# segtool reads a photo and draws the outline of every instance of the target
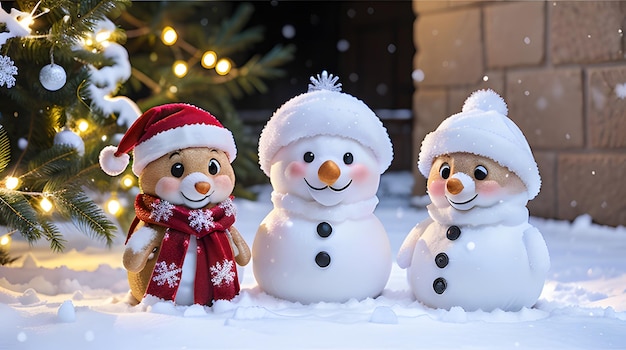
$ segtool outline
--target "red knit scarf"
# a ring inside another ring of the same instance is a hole
[[[229,300],[235,297],[240,290],[234,258],[227,232],[235,220],[235,213],[234,206],[230,198],[209,209],[190,209],[184,206],[176,205],[147,194],[139,194],[135,201],[136,222],[132,225],[128,238],[131,235],[138,219],[150,224],[167,227],[159,254],[146,291],[146,295],[153,295],[166,300],[175,300],[176,294],[182,274],[183,263],[191,235],[197,237],[197,258],[194,291],[194,303],[204,305],[211,305],[213,300],[224,299]]]

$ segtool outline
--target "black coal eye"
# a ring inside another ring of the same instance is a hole
[[[184,168],[183,164],[179,163],[175,163],[171,168],[171,173],[174,177],[181,178],[184,172]]]
[[[353,154],[348,152],[344,154],[343,159],[344,163],[348,165],[353,163],[354,159]]]
[[[439,171],[440,175],[443,179],[447,179],[450,175],[450,167],[448,163],[443,163],[440,168]]]
[[[215,159],[211,159],[208,166],[208,170],[211,175],[215,175],[220,172],[221,167],[219,161]]]
[[[303,160],[308,163],[314,162],[313,161],[315,157],[313,152],[306,152],[303,157]]]
[[[484,166],[480,165],[476,167],[474,171],[474,175],[475,179],[479,180],[483,180],[487,177],[488,173],[487,169]]]

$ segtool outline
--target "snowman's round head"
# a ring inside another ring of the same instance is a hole
[[[480,90],[473,93],[466,101],[461,112],[451,116],[443,121],[436,130],[426,135],[422,144],[418,164],[418,168],[425,177],[429,177],[432,167],[438,168],[434,161],[440,156],[460,152],[478,155],[496,162],[501,166],[508,168],[523,182],[527,190],[527,199],[532,200],[539,192],[541,181],[537,165],[529,145],[521,131],[513,121],[507,117],[508,110],[504,100],[492,90]]]
[[[277,153],[301,139],[312,138],[316,136],[328,136],[351,140],[368,149],[373,156],[376,163],[377,174],[382,174],[389,166],[393,157],[393,153],[391,141],[387,132],[379,118],[365,103],[351,95],[342,92],[336,77],[324,72],[311,80],[308,92],[299,95],[289,100],[276,111],[264,127],[259,140],[259,164],[265,174],[271,177],[270,169],[277,158]]]
[[[348,204],[368,199],[376,195],[379,183],[378,163],[374,153],[368,148],[349,138],[334,136],[322,135],[299,139],[280,149],[273,158],[270,170],[270,180],[275,191],[283,193],[289,193],[308,201],[314,201],[325,206],[333,206],[341,203]]]

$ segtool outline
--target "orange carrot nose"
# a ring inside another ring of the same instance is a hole
[[[455,195],[461,192],[464,188],[463,184],[462,184],[461,180],[460,180],[456,178],[452,178],[447,180],[446,185],[447,191],[454,195]]]
[[[202,194],[207,194],[211,187],[211,184],[207,182],[197,182],[194,186],[197,191]]]
[[[327,160],[322,164],[318,170],[318,178],[324,183],[329,186],[335,183],[341,174],[339,167],[333,161]]]

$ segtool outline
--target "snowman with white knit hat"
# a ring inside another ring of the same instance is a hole
[[[444,120],[437,129],[426,136],[422,144],[418,162],[419,171],[428,178],[427,187],[431,203],[428,207],[429,217],[415,226],[406,238],[398,253],[397,264],[406,269],[410,286],[417,300],[430,307],[448,309],[461,306],[465,311],[479,310],[490,311],[497,309],[515,311],[535,304],[542,290],[550,263],[547,247],[540,232],[528,222],[529,214],[525,204],[539,193],[541,181],[537,166],[530,148],[522,132],[507,116],[508,111],[504,100],[492,90],[481,90],[473,93],[466,101],[461,112]]]
[[[342,92],[337,78],[325,72],[312,79],[308,91],[289,100],[276,111],[263,129],[259,141],[259,160],[261,168],[269,178],[273,187],[272,200],[274,207],[261,223],[255,237],[252,251],[254,275],[261,289],[272,296],[303,303],[324,302],[343,302],[353,298],[359,300],[380,295],[388,280],[392,262],[390,244],[384,227],[373,213],[378,201],[376,195],[381,175],[389,166],[393,157],[391,141],[380,120],[367,105],[353,96]]]

